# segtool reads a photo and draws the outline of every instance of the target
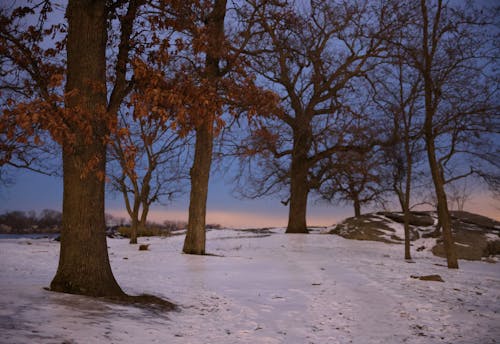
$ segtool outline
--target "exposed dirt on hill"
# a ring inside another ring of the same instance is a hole
[[[451,211],[452,221],[452,228],[459,259],[478,260],[491,256],[500,255],[500,222],[480,215],[461,211]],[[362,215],[357,218],[348,218],[330,230],[329,234],[336,234],[348,239],[378,241],[397,244],[402,244],[404,239],[403,222],[403,213],[384,212]],[[410,239],[419,246],[415,241],[423,237],[432,237],[437,225],[437,216],[435,212],[412,212],[410,219]],[[433,254],[444,257],[444,250],[442,240],[439,236],[435,240],[435,244],[430,248]]]

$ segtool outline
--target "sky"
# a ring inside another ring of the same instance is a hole
[[[237,228],[274,227],[286,226],[288,217],[288,207],[283,206],[277,198],[268,197],[256,200],[240,199],[233,196],[233,187],[228,181],[229,177],[224,177],[217,170],[211,174],[207,210],[207,223]],[[21,210],[25,211],[49,209],[62,210],[62,178],[49,177],[27,171],[17,170],[15,177],[15,184],[7,188],[0,187],[0,213],[13,210]],[[309,226],[330,226],[348,217],[353,216],[352,207],[333,205],[318,201],[312,196],[309,201],[307,222]],[[158,205],[153,207],[150,213],[149,219],[158,223],[168,220],[175,221],[187,221],[189,201],[187,195],[164,206]],[[500,201],[494,200],[486,193],[478,193],[465,205],[465,210],[481,214],[500,221]],[[120,195],[107,192],[106,201],[106,212],[116,217],[128,219],[122,199]],[[364,209],[365,213],[373,209]]]
[[[276,226],[286,226],[288,215],[288,208],[282,205],[279,199],[270,197],[257,200],[240,199],[233,196],[232,191],[233,186],[218,173],[214,172],[211,176],[209,191],[207,215],[207,223],[220,224],[224,226],[242,228]],[[15,176],[15,184],[7,188],[3,187],[0,190],[0,213],[8,210],[39,211],[45,209],[53,209],[60,210],[62,206],[62,178],[49,177],[26,171],[19,170]],[[352,214],[351,207],[335,207],[331,205],[312,201],[308,210],[308,225],[314,225],[329,226]],[[164,206],[157,205],[152,208],[149,219],[162,224],[163,220],[187,221],[189,201],[189,194],[186,195]],[[122,199],[120,195],[107,192],[106,199],[106,212],[116,217],[128,218]]]
[[[288,218],[288,208],[282,205],[278,198],[265,198],[257,200],[244,200],[236,198],[232,195],[232,186],[228,182],[229,177],[224,177],[221,172],[214,171],[211,176],[211,182],[209,190],[207,222],[219,224],[230,227],[250,227],[285,226]],[[0,186],[0,213],[9,210],[34,210],[53,209],[60,210],[62,206],[62,179],[53,177],[48,177],[25,171],[14,171],[16,178],[16,184],[6,189]],[[328,226],[340,221],[345,218],[353,215],[352,207],[332,205],[317,201],[312,196],[309,201],[308,216],[308,225]],[[187,221],[188,194],[166,206],[156,206],[151,209],[150,220],[162,223],[165,220],[172,220]],[[467,203],[466,210],[482,214],[500,220],[500,202],[492,199],[482,191],[476,191],[474,198]],[[106,211],[114,216],[128,218],[122,200],[119,195],[107,194]],[[483,0],[483,4],[491,4],[491,1]]]

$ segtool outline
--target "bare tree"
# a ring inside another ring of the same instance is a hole
[[[380,152],[369,151],[364,153],[352,152],[335,154],[330,158],[328,172],[324,175],[325,180],[320,187],[319,192],[323,198],[331,202],[335,201],[347,203],[351,203],[354,208],[354,216],[357,217],[361,216],[361,207],[381,200],[385,191],[381,166],[383,160]]]
[[[402,24],[400,35],[393,37],[391,44],[400,67],[400,85],[409,85],[405,88],[414,92],[406,92],[410,97],[404,96],[405,92],[398,92],[401,96],[394,109],[404,115],[393,124],[403,126],[404,132],[411,128],[404,121],[409,115],[418,120],[414,113],[407,112],[412,108],[402,106],[414,103],[413,110],[422,107],[423,117],[421,125],[437,206],[439,222],[443,229],[442,233],[449,268],[458,268],[458,264],[453,239],[445,189],[446,184],[473,174],[493,176],[498,170],[499,165],[494,158],[499,146],[493,139],[494,132],[498,132],[498,121],[494,118],[498,110],[498,86],[496,72],[493,67],[498,56],[498,47],[495,47],[491,26],[494,16],[488,17],[495,11],[478,11],[471,7],[471,3],[453,5],[439,0],[435,1],[422,0],[418,3],[407,3],[398,9],[398,19]],[[403,140],[407,169],[415,158],[415,152],[408,149],[410,141]],[[403,137],[417,137],[419,132],[407,133]],[[411,170],[406,169],[407,182],[411,181],[410,174]],[[409,206],[409,193],[402,200]],[[409,192],[409,183],[405,187]],[[382,100],[387,104],[387,98]],[[401,159],[401,166],[405,165]]]
[[[406,47],[407,56],[415,68],[419,71],[424,83],[425,119],[423,127],[428,159],[435,190],[446,255],[449,268],[458,268],[458,262],[453,238],[445,188],[446,182],[468,175],[470,171],[460,172],[446,170],[448,165],[458,156],[469,155],[492,164],[498,169],[498,163],[493,158],[496,149],[487,148],[484,143],[488,141],[488,134],[494,126],[494,114],[498,112],[498,85],[491,77],[493,71],[490,66],[499,55],[494,52],[495,47],[488,32],[488,26],[492,19],[487,19],[488,14],[473,9],[469,3],[460,8],[438,1],[421,0],[415,19],[417,36],[410,40]]]
[[[111,144],[111,159],[117,163],[109,174],[112,188],[120,193],[123,197],[127,211],[131,219],[131,225],[130,244],[136,244],[138,232],[145,229],[150,206],[154,203],[159,203],[171,200],[176,196],[182,193],[185,187],[184,183],[187,179],[186,166],[188,159],[188,139],[180,137],[178,133],[171,128],[171,123],[150,118],[140,118],[135,120],[121,113],[119,128]]]
[[[257,119],[250,123],[252,133],[240,146],[238,154],[243,157],[241,175],[249,177],[252,185],[258,187],[249,195],[256,197],[281,191],[285,199],[283,203],[290,206],[287,233],[307,233],[306,218],[308,195],[323,179],[320,173],[326,169],[317,169],[318,163],[336,153],[359,149],[358,141],[367,141],[366,132],[356,128],[357,119],[363,116],[361,109],[367,95],[361,91],[365,76],[385,50],[382,37],[387,37],[393,34],[394,27],[391,23],[391,1],[380,6],[370,1],[351,2],[347,1],[312,1],[307,4],[248,2],[246,19],[254,21],[253,35],[246,52],[263,85],[276,90],[282,98],[283,113],[270,117]]]
[[[452,210],[455,209],[459,211],[464,211],[465,206],[468,201],[472,198],[473,193],[467,178],[465,178],[456,181],[448,186],[447,190],[448,194],[448,199],[450,203],[450,207]]]
[[[404,56],[400,45],[404,39],[402,31],[399,39],[393,48],[392,55],[383,67],[376,71],[372,77],[374,81],[374,101],[379,109],[383,114],[382,119],[385,123],[385,130],[392,133],[394,144],[384,149],[384,161],[387,165],[386,178],[385,183],[395,192],[404,215],[405,252],[404,256],[407,260],[411,259],[410,244],[410,213],[412,190],[412,184],[414,177],[414,166],[421,160],[423,151],[422,138],[422,119],[423,111],[421,102],[423,81],[412,68],[406,65]]]

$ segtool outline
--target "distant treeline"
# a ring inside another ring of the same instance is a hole
[[[36,211],[22,211],[18,210],[10,211],[6,211],[0,215],[0,233],[40,233],[59,232],[62,224],[62,212],[50,209],[45,209],[37,213]],[[148,221],[146,228],[156,228],[169,231],[173,231],[187,228],[187,222],[181,221],[176,221],[166,220],[161,224]],[[130,226],[129,222],[123,218],[118,218],[106,213],[106,223],[110,227]],[[217,229],[222,227],[220,224],[207,224],[206,228]]]
[[[42,230],[46,232],[49,231],[56,231],[61,227],[62,221],[62,212],[50,209],[44,209],[38,213],[35,211],[21,211],[17,210],[13,211],[7,211],[0,215],[0,226],[1,232],[9,232],[16,233],[30,231],[30,232]]]

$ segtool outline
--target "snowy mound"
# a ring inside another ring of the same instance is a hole
[[[491,219],[483,216],[461,211],[451,212],[452,218],[452,228],[456,243],[455,242],[459,259],[480,260],[484,257],[500,255],[500,222]],[[400,244],[404,243],[404,221],[402,213],[381,212],[368,214],[355,218],[348,218],[330,230],[329,234],[336,234],[348,239],[378,241],[387,243]],[[436,233],[437,217],[436,212],[412,212],[410,219],[410,238],[413,246],[420,250],[431,250],[435,255],[444,257],[443,245],[439,233]]]

